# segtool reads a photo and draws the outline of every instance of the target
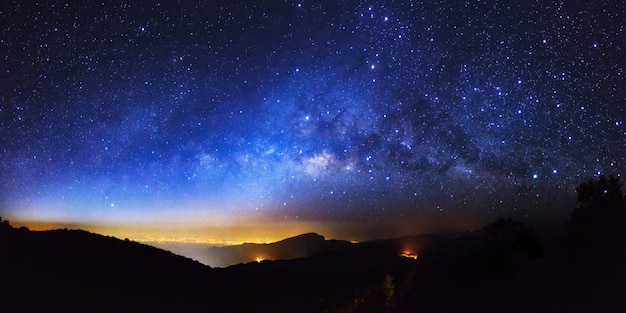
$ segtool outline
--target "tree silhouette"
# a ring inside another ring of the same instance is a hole
[[[0,216],[0,227],[3,228],[11,228],[9,221],[5,219],[3,220]]]
[[[393,277],[389,274],[385,274],[383,278],[382,286],[384,297],[385,295],[385,303],[388,307],[389,306],[391,305],[391,301],[394,295],[395,287],[393,283]]]
[[[590,180],[579,185],[576,189],[577,199],[582,206],[587,207],[596,207],[613,205],[618,204],[623,199],[622,184],[618,177],[611,175],[607,178],[601,175],[597,180]]]
[[[481,259],[481,267],[484,271],[484,275],[490,279],[496,281],[500,280],[517,271],[522,263],[527,260],[536,260],[541,259],[544,255],[543,247],[535,230],[521,222],[510,218],[500,218],[496,222],[486,225],[483,229],[487,236],[483,252],[478,255]]]
[[[612,175],[608,177],[602,176],[583,183],[576,188],[577,198],[580,206],[573,210],[570,220],[570,233],[578,242],[587,242],[597,244],[601,242],[606,244],[622,238],[626,238],[626,203],[622,189],[622,184],[619,178]]]
[[[527,236],[536,234],[532,228],[525,225],[523,223],[508,217],[507,219],[501,218],[495,222],[487,225],[482,228],[492,240],[500,241],[508,245],[518,238],[522,236]]]

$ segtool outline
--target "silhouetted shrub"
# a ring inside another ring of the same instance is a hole
[[[513,241],[512,245],[514,249],[525,253],[529,260],[536,260],[542,258],[544,255],[544,250],[542,244],[538,241],[530,237],[526,236],[522,236]]]
[[[1,216],[0,218],[0,228],[6,229],[11,228],[11,226],[8,220],[2,220]]]
[[[494,223],[486,225],[483,229],[491,240],[500,241],[508,245],[521,236],[535,235],[535,233],[533,229],[516,220],[512,220],[510,217],[506,219],[500,218]]]
[[[393,277],[389,274],[385,274],[383,278],[382,285],[383,295],[384,293],[385,298],[385,302],[388,307],[391,303],[391,299],[393,298],[395,290],[395,287],[393,283]]]
[[[544,254],[543,246],[538,239],[538,235],[532,228],[527,226],[521,222],[510,218],[505,219],[501,218],[495,222],[483,227],[483,231],[485,231],[487,236],[483,246],[479,246],[479,249],[474,254],[482,272],[482,278],[492,283],[499,283],[510,278],[512,274],[519,270],[526,260],[536,260],[542,258]]]
[[[607,178],[603,176],[583,183],[576,188],[577,198],[580,206],[573,210],[570,219],[570,237],[578,244],[586,245],[587,248],[594,248],[602,246],[609,247],[617,240],[626,239],[626,203],[622,189],[622,184],[618,177],[612,175]]]
[[[601,176],[596,180],[593,179],[583,183],[576,188],[577,199],[583,207],[598,207],[612,205],[621,202],[624,196],[622,190],[622,184],[619,179],[619,178],[611,174],[608,178]]]

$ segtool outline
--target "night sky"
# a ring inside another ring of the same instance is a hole
[[[530,223],[568,215],[575,205],[574,186],[595,176],[626,172],[626,4],[622,1],[190,1],[101,1],[11,1],[0,3],[0,216],[28,225],[75,225],[134,239],[208,242],[273,239],[303,231],[317,231],[330,237],[368,239],[392,234],[475,229],[500,217],[511,216]]]

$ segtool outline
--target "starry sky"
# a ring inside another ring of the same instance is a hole
[[[390,234],[477,228],[499,217],[511,216],[529,222],[567,216],[575,204],[574,187],[584,180],[604,174],[624,174],[626,159],[626,5],[623,1],[272,1],[46,1],[42,2],[9,0],[0,3],[0,215],[28,226],[73,225],[132,239],[215,242],[273,239],[303,231],[317,231],[330,237],[367,239]]]

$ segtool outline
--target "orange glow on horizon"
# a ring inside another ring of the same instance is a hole
[[[408,258],[416,259],[420,256],[418,254],[410,250],[405,250],[407,249],[403,250],[400,256]]]
[[[322,223],[308,222],[274,223],[263,222],[214,225],[210,224],[202,225],[168,224],[143,225],[69,222],[12,220],[11,224],[15,227],[25,226],[34,231],[40,231],[60,229],[79,229],[107,236],[147,243],[186,243],[216,245],[234,245],[246,243],[270,243],[278,241],[305,233],[315,232],[330,240],[334,230],[328,225]]]
[[[280,219],[270,216],[248,216],[236,218],[229,220],[221,218],[216,219],[203,216],[197,216],[193,223],[174,219],[164,222],[162,218],[147,215],[139,222],[135,219],[120,222],[114,221],[93,221],[26,218],[8,217],[14,227],[24,226],[37,231],[59,229],[79,229],[107,236],[111,236],[121,239],[128,239],[149,244],[155,243],[162,244],[176,243],[195,244],[204,244],[218,246],[248,243],[270,243],[306,233],[317,233],[328,239],[348,240],[354,243],[370,240],[390,238],[406,235],[414,235],[427,232],[458,230],[456,226],[451,229],[438,227],[444,225],[443,221],[421,220],[406,219],[402,221],[390,220],[377,220],[366,223],[341,221]],[[416,247],[403,247],[407,251],[412,252],[416,251]],[[456,225],[453,219],[448,222],[452,225]],[[412,222],[411,227],[405,226]]]

